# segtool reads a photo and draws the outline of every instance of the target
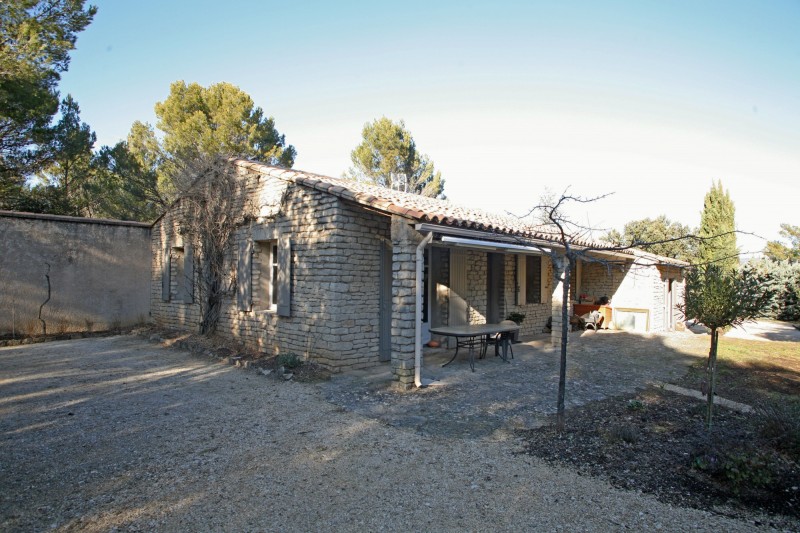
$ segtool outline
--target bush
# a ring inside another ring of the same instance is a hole
[[[282,366],[287,369],[291,369],[295,368],[300,367],[303,363],[302,359],[296,354],[292,353],[285,353],[283,354],[279,354],[276,359],[277,366]]]
[[[640,438],[640,434],[637,428],[631,425],[626,424],[622,425],[617,425],[609,427],[603,434],[604,438],[610,443],[619,442],[623,442],[631,444],[637,442]]]
[[[636,399],[632,399],[627,402],[626,406],[627,410],[632,411],[639,411],[645,409],[646,405],[643,401]]]
[[[800,405],[792,402],[769,402],[759,406],[757,410],[760,420],[760,427],[761,435],[771,441],[777,449],[785,453],[794,461],[800,460]]]
[[[762,489],[770,486],[780,477],[779,466],[773,453],[745,443],[729,450],[711,447],[694,455],[692,466],[696,469],[703,471],[716,480],[728,486],[733,493],[738,495],[745,491]]]
[[[765,259],[748,263],[747,268],[757,271],[768,278],[770,283],[774,288],[776,295],[769,313],[771,317],[787,321],[800,321],[800,263],[792,263],[788,261],[773,261]]]
[[[506,320],[508,320],[512,321],[518,325],[518,326],[522,324],[526,317],[526,315],[522,313],[516,312],[510,312],[506,318]]]

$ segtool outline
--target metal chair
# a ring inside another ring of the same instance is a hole
[[[494,344],[495,348],[495,355],[496,357],[500,355],[499,350],[502,343],[507,340],[508,342],[509,350],[512,359],[514,358],[513,351],[513,345],[511,342],[512,332],[504,332],[487,336],[487,337],[484,349],[484,356],[489,344]],[[514,322],[509,320],[505,320],[500,322],[501,325],[518,325]]]

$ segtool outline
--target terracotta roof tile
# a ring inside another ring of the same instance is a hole
[[[326,192],[341,198],[393,214],[404,216],[417,221],[491,232],[558,243],[558,235],[540,226],[534,226],[520,219],[496,214],[477,209],[459,206],[449,201],[431,198],[343,178],[335,178],[311,173],[265,165],[257,162],[240,159],[231,160],[236,166]],[[682,264],[683,262],[637,250],[621,251],[627,254],[673,264]],[[580,246],[597,246],[597,243],[586,240],[575,242]]]

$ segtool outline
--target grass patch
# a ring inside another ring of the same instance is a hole
[[[720,337],[718,357],[717,394],[728,399],[753,405],[771,401],[785,401],[800,404],[800,344],[795,342],[757,341]],[[705,377],[705,360],[701,359],[691,366],[690,370],[679,384],[688,388],[699,389]]]

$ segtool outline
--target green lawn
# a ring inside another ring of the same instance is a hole
[[[720,340],[718,360],[717,394],[729,399],[750,404],[757,404],[765,400],[789,401],[800,404],[800,342],[756,341],[722,337]],[[691,369],[686,378],[687,385],[697,388],[705,373],[705,361],[698,361]],[[704,338],[708,344],[708,337],[699,337]]]

